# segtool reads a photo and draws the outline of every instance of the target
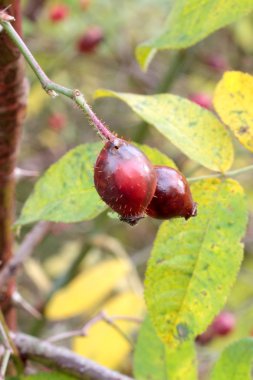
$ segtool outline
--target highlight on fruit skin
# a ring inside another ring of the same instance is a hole
[[[177,217],[184,217],[186,220],[197,215],[197,204],[193,200],[189,185],[185,177],[181,173],[174,169],[166,166],[154,166],[157,177],[157,184],[154,196],[147,208],[146,213],[150,217],[158,219],[169,219]]]
[[[116,138],[112,141],[108,141],[101,151],[97,159],[94,170],[94,181],[96,189],[98,193],[105,203],[120,215],[120,219],[134,226],[141,218],[145,217],[145,212],[147,207],[154,195],[156,187],[156,173],[152,164],[145,155],[136,147],[122,139]]]

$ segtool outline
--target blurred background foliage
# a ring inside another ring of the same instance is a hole
[[[236,23],[215,33],[193,47],[182,51],[167,51],[157,54],[146,74],[142,72],[135,59],[134,52],[137,44],[158,34],[168,14],[172,0],[89,0],[41,1],[23,1],[24,20],[23,25],[24,40],[51,79],[67,87],[80,89],[84,94],[98,116],[109,125],[111,129],[124,138],[155,147],[172,158],[182,172],[187,176],[196,176],[208,173],[205,169],[190,160],[173,146],[152,127],[142,122],[125,104],[115,99],[93,100],[93,93],[100,87],[122,92],[130,92],[139,94],[172,93],[191,99],[212,110],[213,89],[226,69],[253,72],[253,15],[245,17]],[[109,315],[143,316],[142,283],[145,267],[159,223],[153,219],[144,220],[133,228],[110,217],[105,213],[90,222],[71,224],[54,224],[51,233],[37,249],[32,259],[28,260],[18,280],[19,290],[23,297],[45,314],[38,322],[21,310],[19,315],[21,328],[26,332],[46,337],[81,326],[99,311],[106,310]],[[25,123],[19,158],[19,167],[41,173],[49,166],[70,149],[81,143],[97,141],[98,137],[82,113],[67,100],[61,97],[51,100],[44,92],[31,70],[26,68],[30,89],[27,117]],[[200,371],[203,379],[219,353],[230,340],[253,334],[253,225],[251,216],[245,241],[246,255],[238,280],[228,301],[227,309],[234,313],[237,321],[235,331],[227,337],[218,338],[206,346],[200,346],[199,353],[201,361]],[[75,350],[105,365],[131,373],[131,361],[132,345],[111,327],[102,320],[89,331],[89,337],[67,341]],[[34,187],[35,179],[21,179],[17,185],[17,215]],[[100,33],[99,43],[89,52],[80,51],[80,39],[92,28]],[[252,154],[234,141],[236,152],[234,168],[242,167],[253,163]],[[252,172],[248,172],[238,178],[246,190],[251,214],[253,210]],[[134,343],[138,325],[121,320],[120,327]],[[59,4],[66,7],[64,16],[57,19],[51,15]],[[23,227],[17,239],[17,246],[30,228]]]

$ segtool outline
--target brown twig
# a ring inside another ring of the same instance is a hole
[[[58,347],[52,344],[22,333],[11,333],[11,336],[14,342],[20,351],[20,353],[30,360],[46,365],[48,367],[57,369],[72,375],[76,376],[80,379],[99,380],[133,380],[132,378],[113,371],[77,354],[76,354],[69,350],[64,348]]]
[[[129,316],[108,316],[105,311],[101,311],[101,312],[97,314],[91,319],[80,329],[73,330],[61,333],[54,336],[48,338],[47,341],[52,343],[58,341],[71,338],[77,336],[87,336],[91,327],[95,324],[101,321],[103,321],[108,324],[118,332],[123,338],[127,340],[128,343],[132,344],[128,337],[119,327],[115,322],[116,320],[120,321],[121,320],[133,323],[141,323],[142,321],[141,319]]]
[[[3,288],[8,280],[14,276],[27,258],[33,253],[34,249],[42,240],[49,231],[51,227],[52,223],[44,221],[37,224],[27,235],[24,239],[16,253],[8,262],[0,273],[0,288]]]

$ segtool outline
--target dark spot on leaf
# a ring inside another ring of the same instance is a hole
[[[179,338],[182,338],[183,340],[187,338],[189,333],[189,330],[187,325],[183,323],[181,323],[176,326]]]
[[[202,290],[201,293],[203,296],[207,296],[207,291],[206,290]]]
[[[249,126],[244,126],[240,127],[240,128],[238,132],[240,134],[244,134],[248,132],[249,130]]]
[[[162,259],[159,259],[155,261],[157,262],[155,263],[159,264],[164,262],[166,260]]]

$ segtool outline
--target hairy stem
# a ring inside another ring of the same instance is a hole
[[[53,97],[57,96],[59,94],[63,95],[69,98],[74,101],[77,106],[86,113],[97,130],[102,138],[106,140],[113,141],[115,138],[114,134],[100,121],[91,108],[87,103],[83,94],[78,90],[69,89],[54,82],[49,79],[36,60],[24,42],[12,26],[10,22],[0,18],[0,23],[6,32],[18,48],[30,66],[41,83],[43,88],[47,93]]]

